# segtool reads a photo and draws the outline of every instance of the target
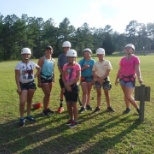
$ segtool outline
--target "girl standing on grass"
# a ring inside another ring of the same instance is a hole
[[[31,56],[31,50],[28,48],[23,48],[21,51],[22,61],[21,61],[16,65],[15,70],[15,77],[17,88],[17,92],[19,95],[20,102],[19,105],[20,117],[19,126],[24,126],[25,122],[25,119],[32,122],[36,122],[35,121],[34,117],[31,116],[31,108],[32,100],[34,93],[36,89],[36,86],[34,82],[34,78],[37,77],[40,72],[40,67],[35,63],[29,60]],[[26,100],[27,102],[27,116],[28,117],[24,118],[24,111]],[[35,75],[34,74],[34,70],[36,67],[37,71]]]
[[[116,78],[115,83],[116,86],[120,81],[120,84],[124,94],[124,98],[126,106],[126,110],[122,113],[125,114],[126,114],[130,112],[130,104],[132,104],[136,109],[139,114],[139,108],[132,95],[135,87],[135,81],[136,75],[137,73],[138,80],[141,85],[142,81],[142,80],[140,68],[140,61],[138,57],[134,55],[135,47],[133,44],[127,44],[124,48],[124,50],[126,54],[120,61],[119,65],[120,65]]]
[[[49,116],[50,114],[55,113],[49,108],[50,96],[52,88],[52,84],[54,81],[54,71],[55,61],[52,57],[53,49],[49,44],[47,47],[46,45],[45,51],[45,55],[39,59],[38,64],[41,68],[41,71],[39,75],[38,76],[38,87],[42,88],[44,94],[43,103],[43,110],[42,114],[45,116]]]
[[[92,110],[92,107],[90,105],[90,94],[93,83],[93,78],[92,69],[95,62],[96,61],[91,58],[92,51],[90,50],[92,49],[86,48],[85,50],[84,48],[83,54],[84,58],[79,61],[79,63],[81,67],[81,79],[82,95],[82,106],[80,110],[79,109],[79,113],[82,113],[87,110]]]
[[[61,91],[60,89],[60,103],[58,108],[57,113],[62,113],[64,110],[63,103],[64,91],[65,87],[64,89],[64,84],[62,80],[62,71],[64,64],[68,63],[68,60],[66,56],[67,51],[71,48],[71,43],[68,41],[64,41],[62,45],[63,51],[63,53],[58,56],[58,69],[60,73],[59,83]]]
[[[112,66],[110,62],[111,61],[109,61],[105,59],[104,58],[105,54],[105,50],[103,48],[99,48],[96,50],[97,58],[98,56],[98,60],[94,65],[92,71],[93,71],[93,75],[95,82],[95,87],[97,94],[97,106],[94,111],[95,112],[96,112],[100,111],[101,97],[102,93],[101,95],[101,87],[103,88],[107,104],[107,112],[114,112],[113,108],[111,107],[109,91],[111,88],[111,84],[109,79],[109,75],[111,68],[112,70]]]
[[[77,104],[78,92],[78,87],[77,83],[80,78],[81,74],[81,68],[79,64],[77,63],[76,62],[77,52],[73,49],[69,49],[71,50],[68,50],[66,55],[68,59],[68,63],[67,63],[63,66],[62,77],[63,82],[65,87],[64,95],[66,100],[68,113],[70,117],[70,120],[65,124],[67,125],[71,128],[75,127],[78,123],[77,124],[78,113]]]

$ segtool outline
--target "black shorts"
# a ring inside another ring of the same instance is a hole
[[[66,100],[66,102],[77,102],[78,98],[79,89],[78,85],[74,84],[71,86],[72,90],[71,92],[70,92],[65,89],[64,95]]]
[[[62,75],[60,75],[59,82],[61,89],[65,87],[62,79]]]
[[[51,83],[53,78],[51,77],[45,77],[47,78],[41,77],[41,83]]]
[[[36,87],[36,83],[35,85],[34,81],[27,83],[20,83],[20,86],[21,90],[25,90],[34,89],[35,91]]]

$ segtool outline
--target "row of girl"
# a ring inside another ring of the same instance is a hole
[[[62,43],[63,52],[58,58],[58,67],[60,74],[59,82],[61,90],[60,93],[60,105],[57,111],[58,113],[62,113],[64,111],[63,104],[64,97],[65,97],[67,109],[70,119],[65,123],[71,128],[75,127],[78,123],[77,121],[78,117],[78,113],[80,114],[88,110],[92,110],[92,107],[90,105],[90,93],[93,85],[94,85],[97,93],[97,106],[93,112],[99,112],[101,103],[101,88],[103,89],[106,100],[107,106],[107,112],[115,112],[111,105],[110,100],[109,90],[111,89],[111,85],[109,77],[109,73],[112,68],[111,62],[105,59],[105,51],[103,48],[99,48],[95,51],[98,58],[97,62],[91,58],[92,51],[88,48],[84,49],[83,54],[83,59],[80,60],[78,64],[76,61],[77,53],[74,49],[71,49],[71,44],[68,40]],[[19,109],[20,115],[19,126],[24,126],[26,120],[33,122],[36,122],[35,118],[31,116],[31,110],[32,100],[36,87],[34,80],[36,76],[38,79],[38,87],[41,88],[44,94],[43,101],[43,109],[42,113],[44,116],[48,116],[53,113],[54,113],[49,107],[51,89],[54,81],[55,73],[54,74],[55,61],[52,57],[53,49],[50,45],[45,48],[45,52],[44,56],[39,59],[37,64],[29,60],[31,56],[31,50],[28,48],[23,48],[21,51],[22,60],[16,65],[15,70],[15,76],[17,88],[17,92],[19,95],[20,104],[19,102]],[[136,109],[138,113],[140,112],[139,108],[132,95],[135,85],[136,74],[140,85],[142,82],[140,67],[140,61],[138,57],[134,55],[135,50],[135,46],[132,44],[127,44],[124,48],[126,55],[120,60],[119,67],[115,81],[115,85],[120,84],[124,94],[124,99],[126,106],[126,108],[122,114],[126,114],[130,112],[130,104],[132,104]],[[80,80],[82,91],[82,106],[78,112],[77,104],[79,89],[77,82]],[[24,117],[24,110],[27,101],[27,115],[28,116]],[[35,67],[37,71],[34,75],[34,71]]]

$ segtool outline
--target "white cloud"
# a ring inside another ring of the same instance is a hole
[[[80,13],[76,20],[75,24],[78,28],[80,26],[85,22],[87,22],[88,23],[90,27],[105,27],[105,25],[110,24],[113,29],[118,31],[120,32],[124,32],[124,30],[131,20],[136,20],[143,23],[152,22],[154,21],[153,12],[153,4],[152,0],[141,1],[139,0],[131,0],[127,1],[121,0],[102,0],[97,0],[93,1],[89,1],[88,7],[86,7],[87,9]]]
[[[15,14],[20,17],[22,13],[26,14],[29,16],[41,17],[45,20],[50,19],[48,18],[53,18],[57,25],[66,17],[70,20],[71,24],[75,26],[76,27],[80,27],[84,22],[88,23],[90,27],[103,28],[107,25],[110,24],[113,29],[118,31],[120,32],[124,32],[124,30],[131,20],[136,20],[139,22],[145,23],[150,22],[154,22],[153,9],[153,0],[128,0],[130,1],[122,0],[77,0],[79,1],[73,0],[64,0],[66,1],[60,0],[55,1],[53,0],[46,0],[46,1],[42,3],[42,0],[38,0],[38,2],[36,3],[37,0],[33,0],[29,2],[21,2],[21,0],[15,0],[13,1],[9,0],[9,4],[11,4],[7,7],[2,7],[7,5],[8,1],[4,0],[1,0],[1,4],[0,7],[1,13],[5,16],[9,14]],[[23,10],[21,6],[23,6],[28,9],[24,10]],[[18,8],[15,12],[14,8]],[[32,7],[35,6],[37,7]]]

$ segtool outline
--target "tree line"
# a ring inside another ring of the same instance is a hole
[[[33,55],[34,58],[38,58],[43,55],[44,49],[46,45],[51,45],[54,50],[54,57],[58,56],[62,50],[61,49],[62,42],[67,40],[72,43],[72,47],[78,51],[78,55],[82,55],[83,48],[90,48],[94,51],[99,47],[105,48],[106,54],[110,55],[116,51],[122,51],[125,44],[128,43],[133,43],[136,47],[137,51],[141,51],[145,50],[149,51],[154,49],[154,23],[149,23],[145,24],[143,23],[139,23],[135,20],[130,21],[126,27],[125,32],[121,33],[114,31],[110,25],[106,25],[105,27],[101,28],[89,27],[88,23],[84,23],[81,27],[75,28],[70,22],[68,18],[64,18],[62,22],[57,27],[52,17],[46,21],[43,20],[43,18],[30,17],[29,18],[27,14],[23,14],[19,19],[15,14],[4,17],[1,13],[0,15],[0,60],[5,60],[20,59],[20,50],[24,47],[28,47],[32,49]]]

